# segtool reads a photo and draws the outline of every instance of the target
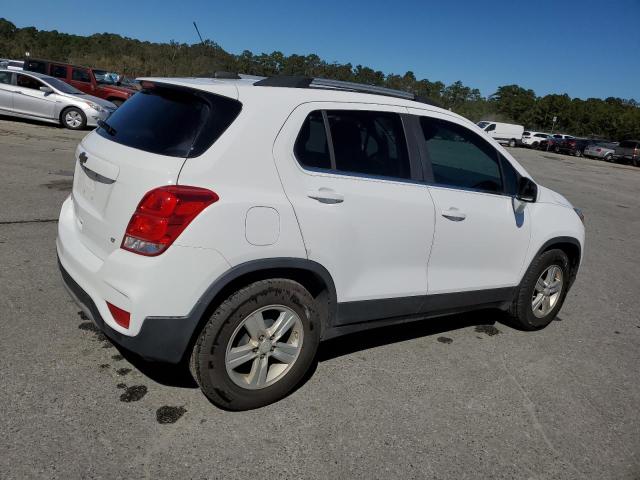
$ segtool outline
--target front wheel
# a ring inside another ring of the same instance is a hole
[[[61,124],[65,127],[69,129],[76,130],[80,130],[85,128],[87,120],[85,115],[83,111],[78,108],[74,107],[69,107],[62,112],[61,117]]]
[[[286,396],[302,379],[312,364],[318,347],[320,335],[320,321],[312,295],[299,283],[285,279],[272,279],[253,283],[228,297],[211,316],[197,340],[192,353],[190,364],[191,372],[204,393],[213,404],[229,410],[246,410],[265,406]]]
[[[513,322],[519,327],[525,330],[536,330],[544,328],[555,318],[563,303],[567,293],[570,273],[568,256],[558,248],[545,252],[535,259],[527,271],[517,291],[513,302],[509,310],[509,314]]]

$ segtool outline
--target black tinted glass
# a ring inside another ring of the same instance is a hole
[[[638,144],[638,142],[632,141],[623,141],[619,143],[619,147],[624,148],[635,148]]]
[[[300,131],[295,144],[294,150],[296,157],[302,166],[312,168],[316,168],[331,169],[331,163],[323,117],[321,111],[314,111],[309,114]]]
[[[58,65],[52,65],[50,71],[50,75],[57,78],[66,78],[67,71],[67,67]]]
[[[72,71],[72,80],[82,82],[90,83],[91,79],[88,71],[87,70],[79,69],[75,69],[75,67]]]
[[[410,178],[410,168],[405,137],[401,119],[399,115],[394,113],[371,111],[335,111],[327,111],[335,158],[336,169],[340,171],[406,179]]]
[[[12,74],[8,72],[0,72],[0,83],[5,84],[11,84],[11,78]]]
[[[493,192],[502,192],[502,186],[497,151],[476,134],[461,125],[438,119],[421,116],[420,121],[433,171],[435,182],[440,184]]]
[[[27,75],[19,74],[17,76],[17,85],[21,87],[32,89],[39,90],[40,87],[44,86],[40,81],[34,78]]]
[[[208,149],[235,119],[241,110],[241,104],[233,99],[188,89],[180,89],[157,87],[150,90],[144,90],[136,94],[128,100],[108,118],[108,128],[98,128],[97,133],[106,138],[130,147],[158,154],[179,157],[196,157]]]
[[[518,190],[518,184],[520,176],[515,169],[507,159],[500,155],[500,159],[502,168],[502,172],[504,187],[504,192],[510,195],[516,195]]]
[[[25,65],[27,70],[45,74],[47,73],[46,71],[47,65],[45,62],[35,61],[27,61]]]

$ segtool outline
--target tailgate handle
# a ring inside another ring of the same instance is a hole
[[[99,161],[89,162],[89,158],[85,152],[80,152],[78,159],[81,167],[87,176],[97,182],[105,184],[112,184],[116,181],[119,171],[118,166],[102,164]],[[102,174],[105,173],[116,178],[111,178]],[[88,162],[91,166],[86,166]],[[101,169],[101,172],[96,171]],[[92,164],[95,163],[95,166]]]

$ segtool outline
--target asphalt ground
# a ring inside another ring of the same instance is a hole
[[[321,345],[318,364],[306,382],[284,400],[262,409],[235,414],[211,406],[185,371],[143,362],[116,348],[80,315],[61,284],[55,257],[56,217],[71,187],[74,148],[85,133],[0,117],[0,177],[2,181],[0,222],[0,478],[256,478],[275,479],[298,478],[540,478],[640,479],[640,168],[521,149],[511,151],[538,181],[562,193],[586,214],[587,248],[581,271],[557,320],[542,332],[520,332],[501,323],[499,313],[488,311],[442,318],[335,339]]]

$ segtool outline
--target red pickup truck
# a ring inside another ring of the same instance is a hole
[[[26,59],[24,65],[24,70],[33,71],[52,76],[68,83],[83,92],[110,101],[119,106],[138,91],[136,90],[120,86],[118,82],[114,82],[109,76],[107,71],[86,67],[76,66],[60,62],[55,62],[46,60]]]

